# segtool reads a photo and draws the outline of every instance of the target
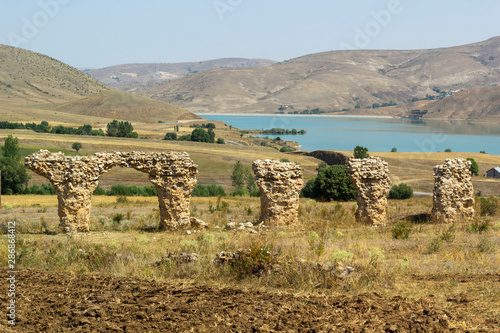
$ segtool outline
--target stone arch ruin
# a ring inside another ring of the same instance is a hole
[[[353,183],[357,193],[357,203],[358,207],[355,214],[357,220],[363,223],[376,226],[381,226],[385,225],[387,205],[387,196],[390,190],[392,182],[389,177],[388,163],[380,158],[371,157],[363,159],[351,159],[348,163],[348,173]]]
[[[149,179],[157,189],[160,212],[159,230],[173,230],[191,224],[189,209],[191,194],[196,184],[197,167],[186,152],[150,153],[136,152],[97,153],[90,156],[66,156],[62,153],[52,153],[46,150],[41,150],[25,158],[25,166],[40,175],[47,178],[55,188],[58,196],[58,214],[60,218],[60,229],[64,232],[88,232],[90,228],[91,197],[98,184],[99,177],[115,166],[130,167],[149,175]]]

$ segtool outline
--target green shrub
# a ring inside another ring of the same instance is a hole
[[[290,160],[286,158],[282,158],[281,160],[280,158],[280,162],[282,162],[289,163],[290,161]]]
[[[204,185],[202,184],[197,184],[194,189],[192,193],[193,198],[194,197],[205,197],[222,196],[226,196],[226,193],[222,187],[215,184]]]
[[[347,166],[343,165],[332,165],[325,169],[319,169],[317,176],[308,190],[311,189],[311,197],[317,199],[325,201],[346,201],[354,199],[356,196],[356,192],[354,186],[347,173]]]
[[[216,142],[218,144],[225,144],[225,140],[222,138],[218,138]]]
[[[411,225],[404,222],[400,222],[393,227],[392,232],[392,237],[395,239],[408,239],[410,234],[412,230],[412,226]]]
[[[345,264],[347,264],[351,263],[354,257],[354,254],[350,252],[342,250],[337,250],[339,251],[335,251],[331,254],[331,258],[334,263],[338,263],[341,262]]]
[[[369,158],[368,148],[357,145],[354,149],[354,158],[356,159],[360,159]]]
[[[497,199],[493,197],[489,197],[491,198],[479,198],[480,208],[480,215],[483,216],[493,216],[498,212],[498,208],[499,204]]]
[[[295,149],[291,147],[287,146],[282,146],[284,147],[281,147],[279,151],[282,152],[291,152],[295,151]]]
[[[389,199],[408,199],[412,197],[413,195],[413,189],[408,185],[404,183],[400,183],[402,184],[392,186],[388,196]]]
[[[431,254],[440,252],[443,248],[443,240],[439,237],[434,237],[430,242],[427,247],[426,254]]]
[[[233,196],[249,196],[249,195],[248,191],[245,188],[241,188],[231,192],[230,195]]]
[[[490,221],[488,220],[481,221],[479,220],[475,220],[470,224],[468,225],[467,230],[468,232],[473,233],[481,233],[486,232],[489,230],[490,226]]]
[[[173,132],[168,132],[170,133],[166,133],[163,139],[164,140],[177,140],[177,133]]]
[[[498,246],[498,244],[490,239],[491,238],[484,237],[479,240],[479,242],[477,248],[480,252],[485,253],[495,253]]]

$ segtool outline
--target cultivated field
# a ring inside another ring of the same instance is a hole
[[[301,198],[299,224],[292,227],[258,227],[259,200],[255,198],[192,198],[191,214],[209,223],[207,230],[156,233],[158,214],[156,198],[122,198],[94,196],[91,223],[92,233],[69,236],[57,233],[57,198],[53,196],[3,196],[0,223],[5,228],[7,221],[16,220],[20,288],[18,325],[24,332],[47,331],[125,331],[131,330],[200,331],[330,331],[337,329],[344,331],[384,331],[392,327],[392,331],[476,331],[491,332],[500,327],[500,277],[499,272],[500,212],[487,212],[471,223],[458,222],[448,225],[433,225],[428,220],[432,198],[418,198],[402,201],[389,201],[388,226],[380,228],[363,226],[354,221],[355,203],[320,203]],[[213,261],[221,251],[232,252],[247,249],[245,260],[223,263]],[[228,222],[253,222],[255,233],[245,230],[225,230]],[[407,239],[394,239],[396,225],[402,222],[411,230]],[[6,268],[7,249],[6,238],[2,238],[0,262]],[[180,253],[196,253],[197,260],[190,261],[191,256],[179,256]],[[346,265],[354,269],[347,275]]]

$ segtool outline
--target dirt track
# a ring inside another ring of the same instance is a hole
[[[430,300],[411,300],[400,297],[385,298],[376,294],[366,294],[354,297],[312,297],[232,289],[219,289],[207,286],[197,286],[164,282],[152,282],[133,279],[82,275],[73,276],[68,274],[36,271],[20,271],[17,276],[17,330],[7,329],[5,318],[0,325],[0,331],[11,332],[445,332],[449,331],[450,318],[442,311],[437,309]],[[7,305],[7,296],[4,291],[0,296],[3,305]],[[7,274],[2,269],[1,277],[4,282]]]

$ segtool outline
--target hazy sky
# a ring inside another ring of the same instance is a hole
[[[463,1],[449,0],[361,0],[357,1],[311,0],[141,0],[0,0],[0,43],[24,48],[45,54],[78,68],[90,68],[137,62],[176,62],[205,60],[226,57],[265,58],[280,61],[312,53],[349,48],[362,49],[410,49],[452,46],[481,41],[500,34],[500,0]]]

